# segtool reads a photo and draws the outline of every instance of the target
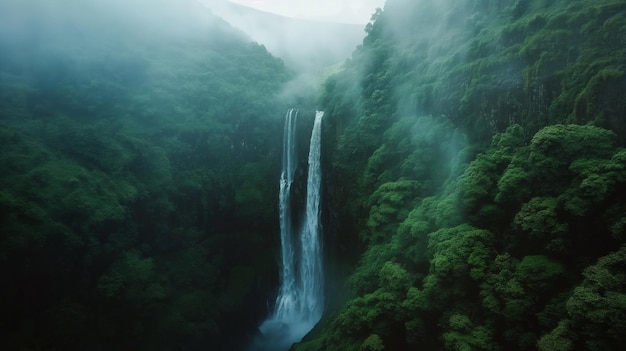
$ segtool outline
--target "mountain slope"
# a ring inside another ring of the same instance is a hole
[[[363,25],[359,25],[296,19],[268,13],[223,0],[205,0],[204,4],[217,15],[223,18],[235,27],[240,29],[257,42],[263,45],[273,54],[283,59],[288,65],[297,71],[314,72],[322,68],[342,62],[347,59],[364,37]]]
[[[281,135],[284,106],[275,97],[290,76],[281,61],[194,2],[159,0],[113,1],[89,0],[61,1],[27,0],[0,3],[0,165],[0,276],[3,282],[0,323],[4,349],[48,349],[157,350],[241,349],[266,313],[265,304],[277,286],[275,251],[278,246],[276,205],[280,147],[274,135]]]
[[[349,271],[347,303],[328,312],[324,322],[295,350],[409,350],[619,350],[625,339],[615,326],[626,323],[623,289],[626,283],[623,274],[626,213],[626,163],[624,157],[626,98],[624,34],[626,30],[626,4],[622,1],[425,1],[391,0],[366,28],[368,35],[342,71],[328,79],[321,104],[326,112],[327,217],[327,241],[333,243],[330,271]],[[362,247],[358,254],[349,248]]]

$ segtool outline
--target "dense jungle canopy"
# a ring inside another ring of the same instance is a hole
[[[391,0],[374,14],[350,59],[315,78],[323,82],[306,97],[285,93],[298,72],[193,0],[5,0],[0,3],[0,158],[0,346],[6,350],[245,350],[276,296],[280,247],[277,208],[283,116],[288,107],[300,108],[307,117],[314,109],[325,110],[322,138],[323,195],[322,199],[327,303],[322,321],[292,350],[483,350],[600,351],[621,350],[626,342],[626,22],[626,0]],[[307,137],[310,120],[299,131]]]
[[[159,7],[155,1],[75,1],[68,2],[48,1],[5,3],[0,10],[0,73],[1,207],[0,272],[4,287],[0,293],[2,333],[6,350],[90,349],[95,350],[139,350],[206,349],[208,344],[224,349],[236,349],[247,330],[254,330],[276,281],[274,249],[279,243],[275,233],[275,183],[279,167],[280,143],[273,142],[282,129],[276,118],[286,109],[273,98],[290,76],[283,63],[203,8],[162,1],[168,8]]]

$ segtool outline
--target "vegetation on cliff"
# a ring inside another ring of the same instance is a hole
[[[619,350],[626,340],[618,330],[626,324],[624,253],[626,234],[626,127],[625,62],[626,4],[622,1],[423,1],[389,0],[366,27],[368,35],[343,70],[327,80],[322,102],[328,118],[325,145],[329,145],[331,206],[337,220],[334,233],[348,248],[359,242],[363,253],[357,263],[336,257],[337,266],[356,264],[347,281],[349,297],[343,306],[330,312],[322,325],[294,350],[407,350]]]
[[[318,106],[326,111],[323,134],[324,230],[329,304],[323,320],[295,350],[620,350],[625,343],[626,318],[626,2],[619,0],[389,0],[365,28],[367,36],[340,70],[325,80]],[[169,350],[242,349],[273,301],[277,288],[278,216],[276,209],[283,114],[287,107],[276,96],[292,76],[282,62],[192,1],[152,0],[6,0],[0,4],[0,271],[4,287],[0,292],[2,347],[17,350]],[[298,125],[305,135],[311,120]],[[305,191],[295,184],[296,197]]]
[[[246,332],[255,329],[276,284],[275,253],[278,244],[276,207],[280,146],[274,138],[281,133],[284,108],[274,97],[290,76],[282,62],[192,1],[4,1],[0,7],[0,216],[1,333],[5,350],[84,349],[148,350],[242,348]]]

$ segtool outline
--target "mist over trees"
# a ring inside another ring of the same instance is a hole
[[[336,219],[329,235],[339,245],[333,259],[336,269],[346,272],[346,296],[328,314],[321,327],[310,334],[295,350],[620,350],[625,337],[615,329],[625,324],[623,257],[626,217],[625,111],[624,44],[626,3],[619,1],[417,1],[389,0],[366,27],[367,36],[342,71],[327,79],[321,102],[327,113],[325,143],[327,150],[329,210]],[[360,243],[362,256],[353,256],[355,244]]]
[[[230,24],[246,33],[250,38],[266,47],[273,55],[282,58],[290,68],[294,69],[299,73],[319,74],[319,71],[331,66],[341,63],[350,56],[355,47],[360,44],[365,34],[363,25],[291,18],[254,9],[224,0],[202,0],[203,4],[218,16],[224,19]]]
[[[0,189],[0,262],[3,348],[12,350],[75,349],[161,350],[181,349],[239,349],[263,316],[277,279],[275,268],[276,190],[274,186],[279,165],[280,144],[273,142],[282,130],[280,118],[286,107],[274,97],[291,75],[281,61],[193,1],[25,1],[3,2],[0,11],[0,139],[2,143]]]
[[[626,269],[626,2],[613,0],[441,0],[392,0],[374,13],[359,46],[339,49],[353,52],[347,61],[322,73],[301,77],[325,65],[327,57],[315,57],[301,67],[253,39],[194,0],[5,0],[0,3],[0,274],[0,324],[3,350],[245,350],[277,294],[279,252],[278,193],[283,115],[291,107],[302,109],[301,139],[306,143],[314,109],[325,110],[322,134],[322,209],[326,278],[326,309],[321,321],[293,350],[621,350],[626,340]],[[295,184],[294,197],[302,197],[303,186]],[[317,92],[309,79],[323,82]]]

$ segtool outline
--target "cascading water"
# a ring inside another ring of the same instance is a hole
[[[304,225],[301,234],[301,255],[300,282],[301,316],[313,325],[318,322],[321,317],[323,309],[323,270],[322,265],[319,220],[319,212],[321,177],[321,123],[324,112],[317,111],[311,137],[308,166],[306,213]]]
[[[279,211],[281,246],[282,267],[281,278],[281,285],[276,303],[274,318],[278,320],[285,320],[291,318],[297,311],[297,289],[295,277],[295,256],[292,231],[291,204],[290,195],[297,163],[296,144],[296,126],[298,111],[291,109],[287,112],[284,129],[282,163],[282,170],[280,178],[279,199]]]
[[[308,162],[306,206],[303,224],[298,236],[294,238],[292,218],[291,187],[294,181],[296,166],[296,126],[298,111],[290,110],[286,114],[283,144],[283,155],[279,194],[279,204],[281,239],[281,284],[273,313],[259,328],[263,336],[253,344],[252,350],[286,350],[295,342],[300,341],[305,334],[309,332],[322,316],[324,303],[323,282],[322,249],[320,238],[320,224],[321,156],[321,124],[324,113],[317,110],[311,137]]]

